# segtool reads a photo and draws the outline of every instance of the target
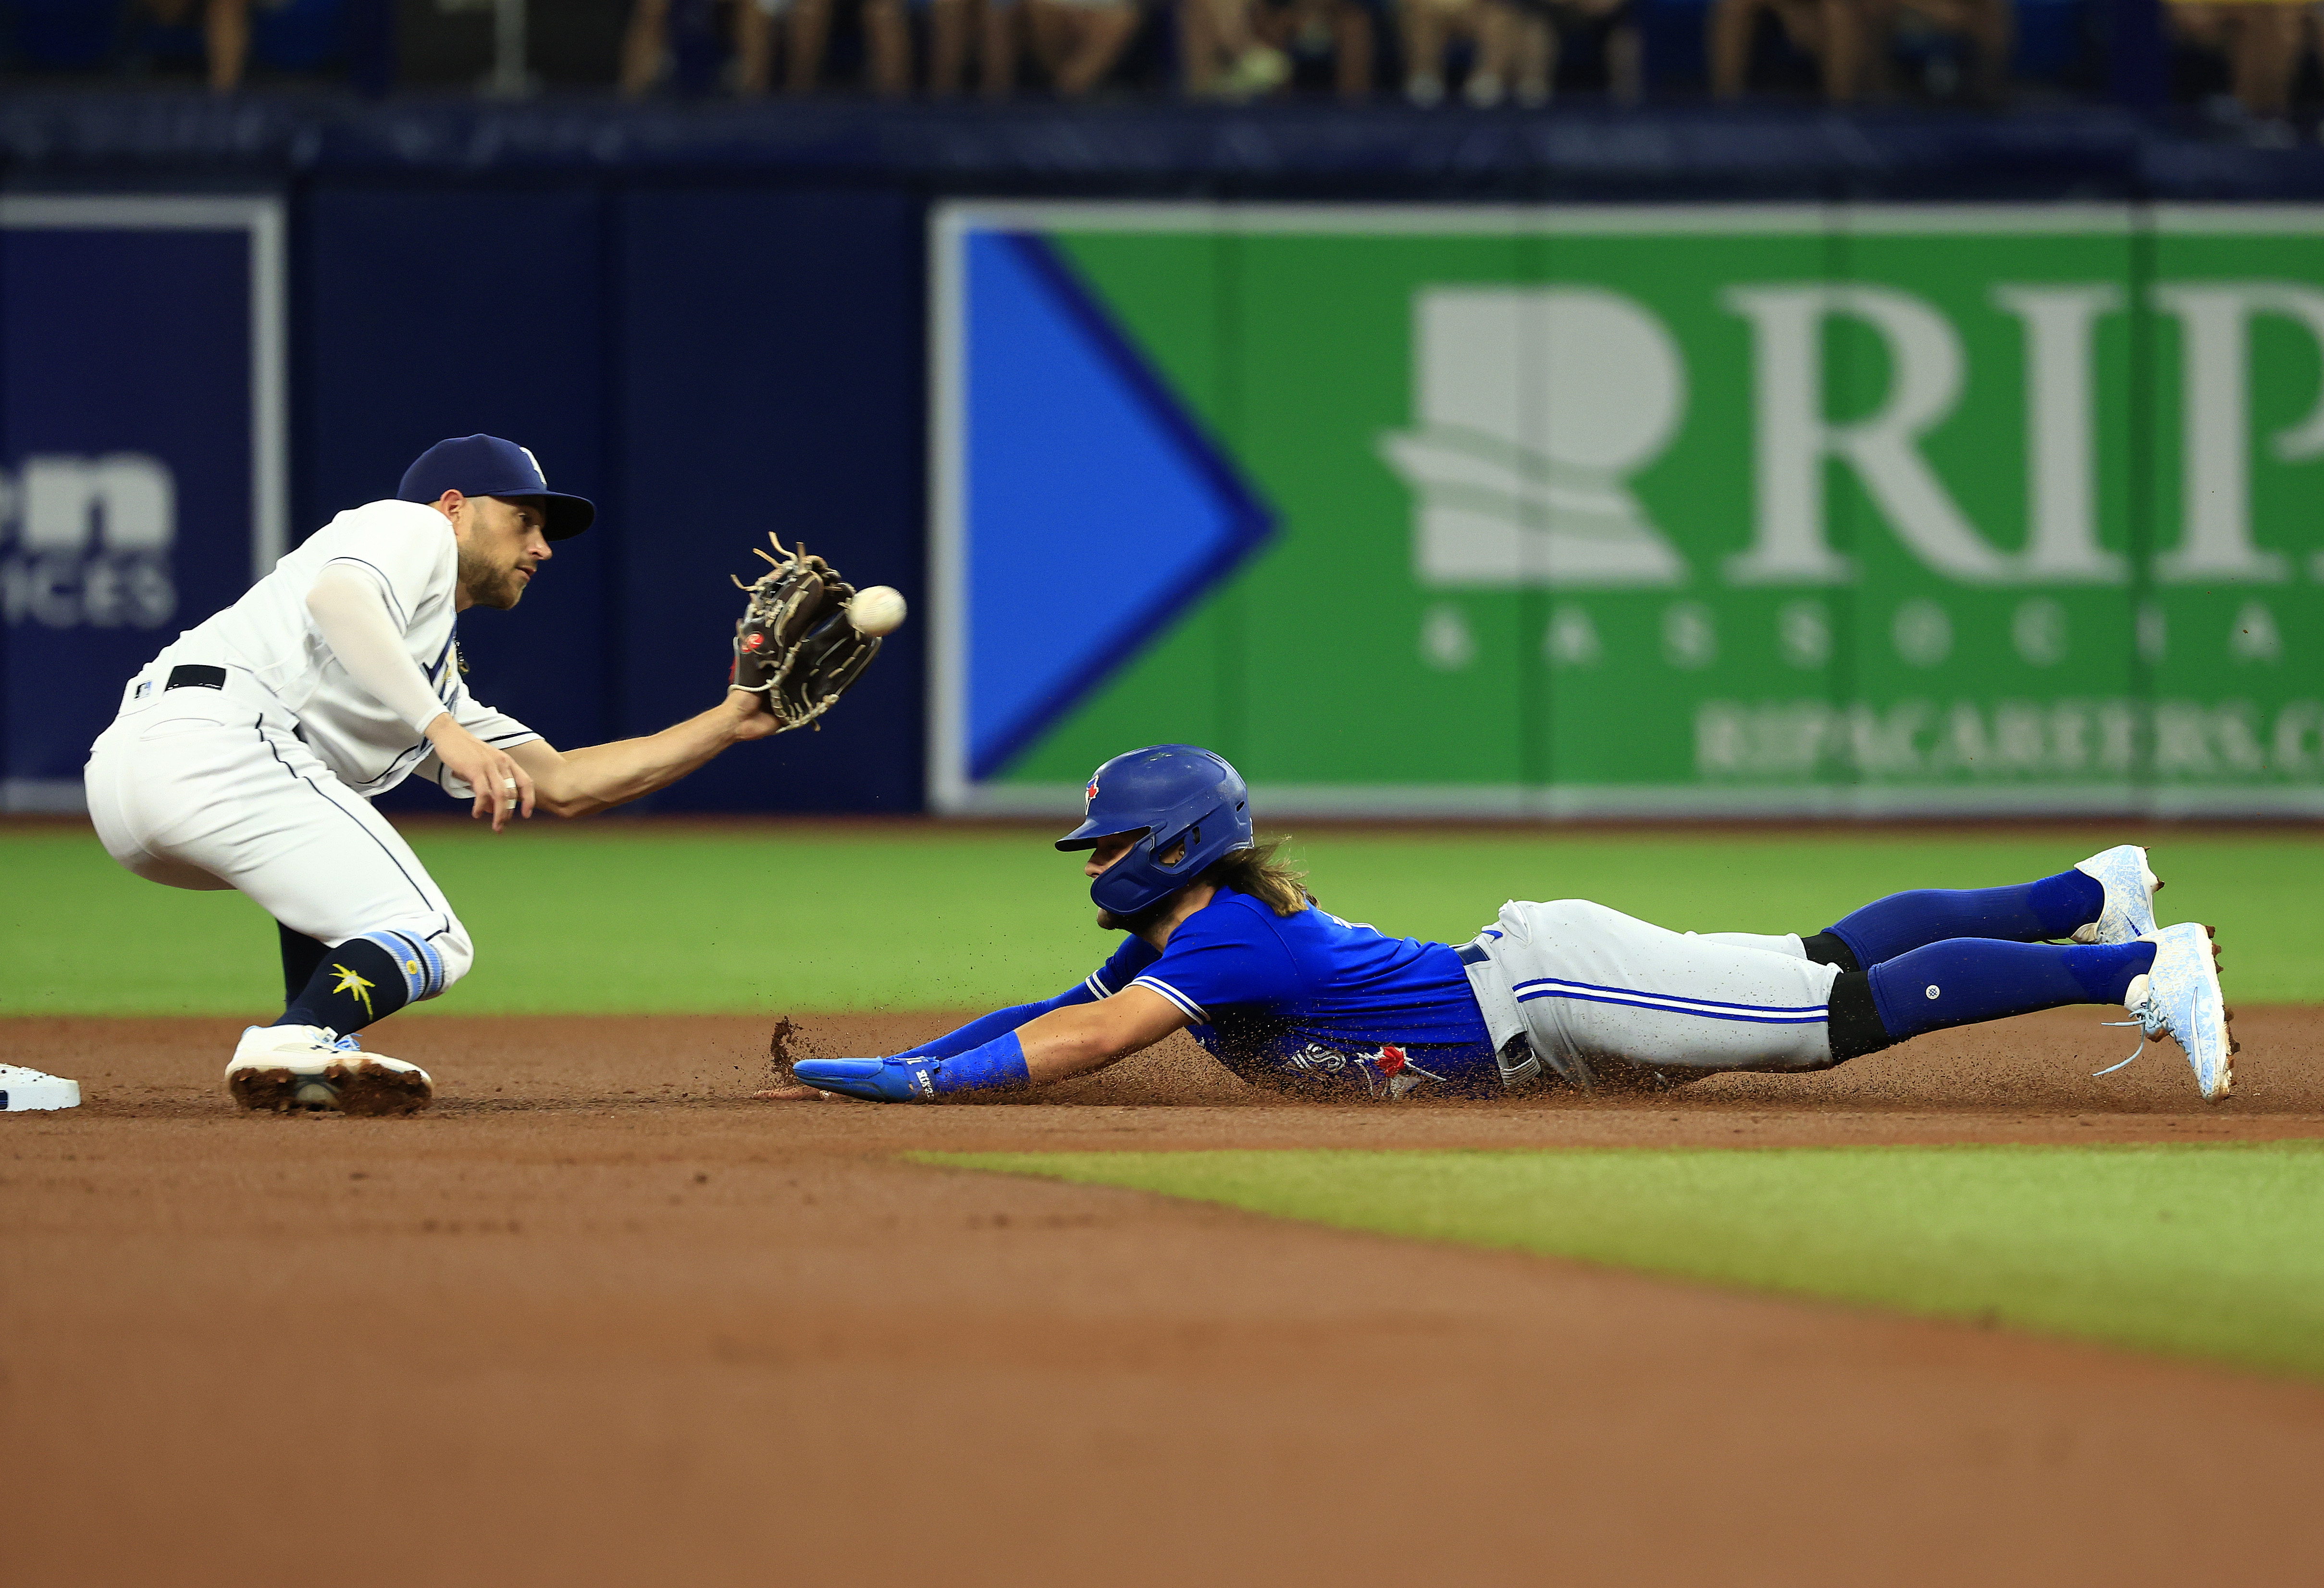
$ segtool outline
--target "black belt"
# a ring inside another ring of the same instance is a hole
[[[223,667],[205,664],[183,664],[173,667],[164,685],[165,690],[187,688],[199,688],[222,690],[226,679],[226,671]]]
[[[1489,956],[1481,944],[1471,943],[1458,947],[1455,952],[1462,964],[1473,965],[1486,962]]]

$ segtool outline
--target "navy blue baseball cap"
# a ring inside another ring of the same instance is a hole
[[[421,455],[404,474],[396,494],[401,501],[433,504],[449,489],[468,496],[530,496],[544,498],[545,535],[550,541],[571,538],[587,530],[595,520],[595,506],[587,498],[549,491],[542,470],[529,449],[495,437],[479,434],[439,441]]]

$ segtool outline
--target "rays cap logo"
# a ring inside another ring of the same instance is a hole
[[[540,465],[530,449],[495,437],[477,434],[438,441],[411,464],[400,483],[396,499],[425,504],[437,503],[447,491],[458,491],[463,496],[536,497],[543,499],[546,539],[558,541],[582,533],[595,522],[595,504],[584,497],[549,491]]]

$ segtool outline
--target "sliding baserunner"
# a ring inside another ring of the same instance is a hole
[[[1094,1070],[1182,1029],[1247,1080],[1393,1098],[1422,1094],[1489,1095],[1532,1085],[1665,1085],[1720,1071],[1819,1071],[1923,1033],[2073,1003],[2120,1005],[2152,1036],[2176,1038],[2207,1100],[2230,1094],[2233,1044],[2209,929],[2192,923],[2157,929],[2145,851],[2121,845],[2055,875],[2010,887],[1902,892],[1874,901],[1813,936],[1676,933],[1582,900],[1506,903],[1496,922],[1462,946],[1391,937],[1325,913],[1270,845],[1256,845],[1243,780],[1223,759],[1195,746],[1167,743],[1108,761],[1087,785],[1085,820],[1056,847],[1084,852],[1100,926],[1129,936],[1102,968],[1065,994],[996,1011],[904,1055],[800,1061],[794,1073],[803,1085],[871,1100],[916,1101],[1049,1081]]]

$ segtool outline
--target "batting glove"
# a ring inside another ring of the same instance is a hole
[[[798,1060],[793,1066],[793,1075],[799,1083],[822,1090],[874,1102],[927,1102],[936,1097],[935,1074],[945,1061],[910,1055],[895,1057],[815,1059]]]

